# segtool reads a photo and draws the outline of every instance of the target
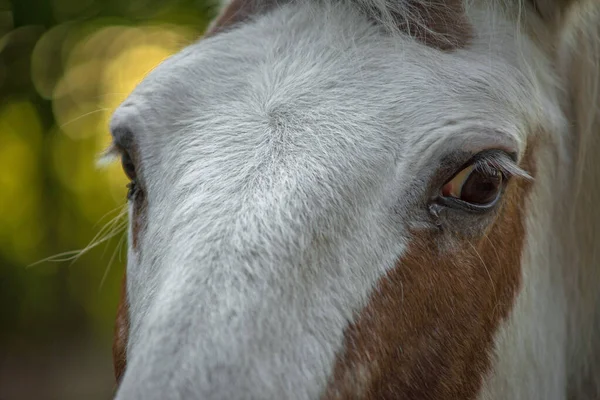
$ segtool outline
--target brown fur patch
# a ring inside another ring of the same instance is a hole
[[[418,40],[431,47],[447,51],[465,47],[470,42],[472,35],[472,27],[466,16],[462,0],[431,1],[415,0],[409,0],[407,3],[408,15],[398,17],[397,24],[401,30],[406,32]]]
[[[129,314],[127,299],[127,284],[126,273],[122,279],[121,296],[117,310],[117,314],[115,324],[112,350],[113,352],[113,364],[115,377],[118,384],[121,380],[126,367],[126,353],[129,331]]]
[[[472,37],[472,28],[465,14],[462,0],[433,1],[409,0],[403,6],[402,13],[391,13],[399,30],[406,33],[427,45],[442,50],[452,50],[466,46]],[[211,26],[204,37],[211,36],[244,21],[253,16],[259,15],[268,11],[283,3],[276,0],[233,0]]]
[[[113,366],[117,383],[119,383],[125,370],[127,362],[126,352],[130,327],[129,318],[129,310],[127,296],[127,276],[125,272],[122,282],[121,296],[117,310],[113,340]],[[145,223],[147,206],[147,201],[144,191],[139,189],[135,195],[131,218],[132,228],[132,246],[135,250],[139,248],[139,238],[145,227]]]
[[[205,38],[211,36],[248,19],[253,16],[257,16],[277,6],[277,0],[232,0],[229,4],[216,19],[205,34]]]
[[[435,242],[436,233],[416,235],[406,254],[380,282],[369,302],[345,333],[345,352],[338,357],[333,376],[324,398],[331,399],[474,399],[479,391],[483,380],[490,368],[493,355],[494,335],[503,319],[509,315],[521,280],[520,260],[525,237],[523,205],[531,183],[516,178],[508,185],[502,208],[486,236],[474,243],[466,242],[451,254],[441,254]],[[530,152],[527,154],[524,167],[533,174]]]

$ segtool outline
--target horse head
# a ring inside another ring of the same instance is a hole
[[[600,295],[600,251],[595,249],[600,217],[593,204],[600,200],[600,174],[591,154],[600,149],[599,120],[600,10],[597,1],[421,0],[305,0],[301,1],[231,0],[202,39],[162,63],[148,75],[115,112],[111,122],[112,152],[120,156],[130,183],[128,265],[115,336],[115,364],[120,383],[116,399],[543,399],[592,398],[600,389]]]

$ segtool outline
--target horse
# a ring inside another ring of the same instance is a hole
[[[112,115],[110,155],[120,158],[129,183],[129,236],[128,259],[113,346],[117,400],[147,399],[476,399],[547,400],[600,398],[600,174],[596,157],[600,148],[600,3],[595,0],[231,0],[225,3],[203,37],[153,69]]]

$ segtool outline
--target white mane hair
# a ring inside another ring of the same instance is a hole
[[[568,352],[571,356],[567,367],[571,374],[569,381],[571,388],[582,399],[600,398],[600,213],[600,163],[597,156],[600,151],[600,3],[596,1],[586,1],[571,9],[558,47],[558,66],[562,82],[568,93],[567,113],[572,129],[572,162],[574,166],[572,192],[567,195],[566,208],[569,212],[565,224],[572,229],[563,231],[569,237],[563,237],[568,259],[563,266],[563,277],[567,288],[568,328],[568,340],[572,347]]]
[[[600,150],[600,3],[594,0],[576,2],[561,15],[552,8],[552,0],[539,1],[539,9],[552,21],[550,35],[539,35],[540,47],[548,49],[552,65],[552,79],[559,90],[562,112],[568,122],[568,128],[539,168],[558,168],[555,174],[546,175],[547,182],[538,182],[538,192],[534,197],[528,223],[529,246],[525,253],[530,269],[524,269],[525,284],[511,320],[499,335],[497,354],[513,353],[513,357],[499,357],[496,368],[506,372],[497,375],[488,381],[488,392],[482,398],[498,398],[493,393],[502,393],[505,398],[525,399],[530,398],[561,398],[592,400],[600,397],[600,245],[600,211],[597,206],[600,201],[600,164],[595,156]],[[526,360],[517,354],[524,351],[533,351]],[[546,364],[553,371],[550,375],[540,364]],[[553,347],[562,348],[557,352],[547,351]],[[551,192],[554,187],[561,187],[559,192]]]
[[[494,333],[491,363],[476,394],[476,400],[590,400],[600,398],[600,177],[600,166],[594,157],[600,152],[600,3],[596,0],[403,0],[253,1],[247,16],[181,51],[152,71],[115,113],[110,127],[118,150],[132,153],[142,200],[132,200],[127,278],[127,368],[116,399],[317,399],[325,394],[345,344],[345,333],[411,247],[415,230],[430,231],[444,227],[439,248],[457,250],[459,237],[483,237],[497,216],[443,214],[434,225],[426,205],[442,166],[457,154],[499,147],[515,157],[497,159],[500,168],[519,178],[534,177],[530,192],[518,207],[524,214],[525,239],[520,257],[520,283],[510,312]],[[361,363],[349,379],[360,389],[369,382],[371,364]],[[521,164],[531,150],[534,171]],[[231,10],[231,2],[224,4],[223,15]],[[369,398],[358,389],[355,398]],[[216,32],[222,20],[208,29]]]

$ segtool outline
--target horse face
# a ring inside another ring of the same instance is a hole
[[[391,34],[351,5],[286,4],[218,32],[175,55],[151,72],[114,114],[110,131],[133,183],[130,193],[130,227],[126,290],[115,348],[121,373],[127,360],[117,399],[195,399],[476,398],[494,366],[494,344],[497,333],[509,317],[521,287],[528,209],[542,149],[553,149],[549,133],[563,130],[561,112],[547,99],[557,95],[546,83],[544,57],[528,36],[516,36],[515,23],[495,9],[475,6],[466,10],[449,6],[463,21],[452,46],[438,46],[425,35]],[[532,56],[543,67],[539,73],[528,68]]]

